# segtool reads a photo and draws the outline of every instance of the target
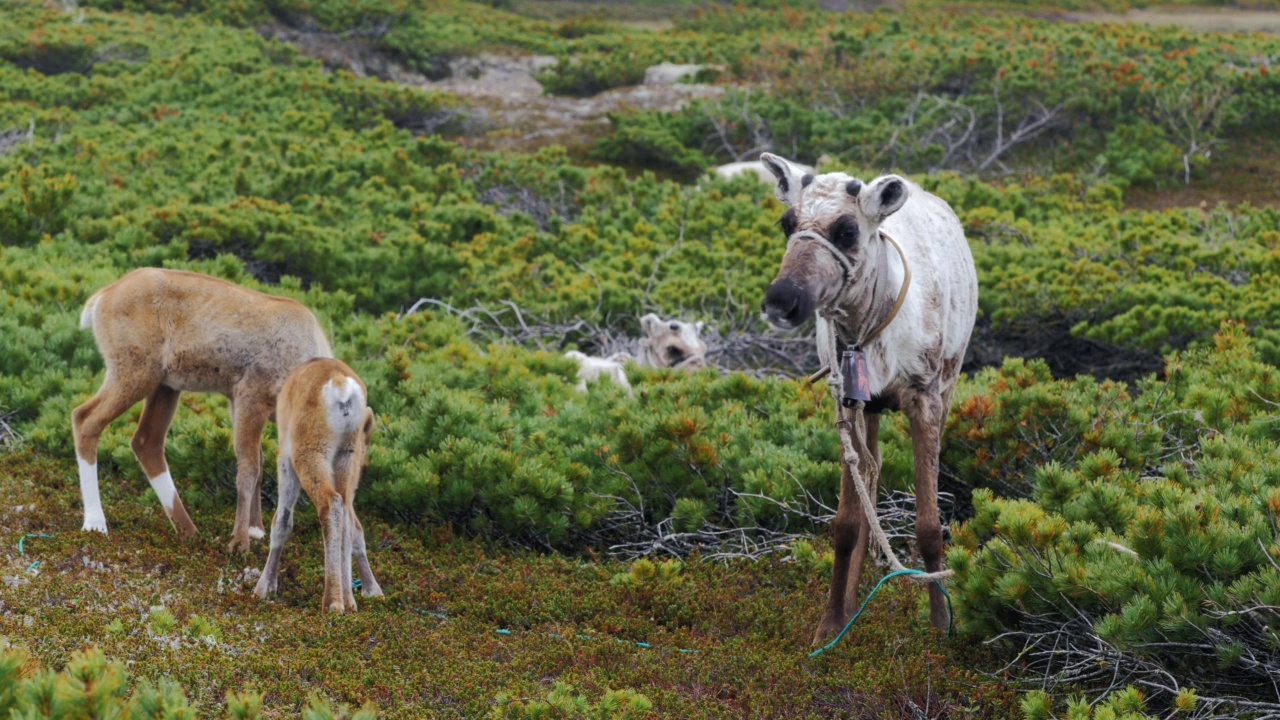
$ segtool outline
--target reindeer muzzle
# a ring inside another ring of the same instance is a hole
[[[830,296],[838,297],[844,292],[853,273],[853,268],[850,262],[827,238],[812,230],[802,230],[791,235],[788,240],[787,253],[784,257],[782,274],[767,289],[761,311],[773,325],[785,328],[794,328],[812,316],[818,303],[819,287],[828,284],[828,280],[817,277],[818,257],[829,254],[834,261],[830,268],[838,268],[839,275],[829,278],[831,285],[838,283],[838,288]],[[803,283],[794,279],[798,277],[808,281]]]
[[[768,287],[762,306],[762,312],[771,323],[780,327],[793,328],[801,324],[814,313],[815,301],[804,287],[789,277],[782,277]]]

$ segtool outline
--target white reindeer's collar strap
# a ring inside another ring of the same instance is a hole
[[[837,325],[838,317],[846,314],[836,306],[818,310],[817,335],[817,351],[825,366],[808,378],[807,382],[811,384],[828,376],[834,392],[839,392],[838,388],[842,388],[842,374],[839,367],[839,357],[836,339],[838,335]],[[875,339],[897,316],[905,302],[912,278],[910,266],[900,244],[889,234],[881,230],[880,235],[892,245],[898,253],[903,265],[903,280],[896,299],[888,314],[863,338],[854,346],[859,348]],[[842,254],[836,253],[843,260]],[[845,288],[841,287],[841,295]],[[825,242],[825,238],[818,237]]]
[[[905,301],[912,277],[911,269],[904,252],[898,242],[891,235],[880,229],[880,236],[888,241],[897,251],[901,260],[903,269],[903,277],[901,286],[897,297],[889,312],[882,321],[875,326],[860,342],[859,346],[870,342],[891,323],[900,311]]]

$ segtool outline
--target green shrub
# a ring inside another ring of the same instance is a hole
[[[553,720],[637,720],[652,716],[653,705],[644,695],[629,689],[608,691],[594,703],[585,695],[576,694],[574,686],[557,681],[544,700],[513,699],[508,694],[499,694],[490,717],[496,720]]]
[[[31,672],[32,663],[25,651],[18,649],[0,651],[0,713],[12,718],[62,720],[115,717],[133,720],[194,720],[197,716],[178,684],[164,677],[156,685],[145,679],[127,696],[128,675],[122,663],[108,661],[102,651],[93,649],[73,654],[66,667],[58,672],[47,669]],[[301,714],[304,720],[373,720],[377,715],[367,706],[354,714],[344,705],[335,710],[325,698],[313,697]],[[229,720],[255,720],[262,717],[262,697],[252,693],[236,694],[228,693],[225,711]],[[640,717],[640,715],[602,715],[601,717]]]
[[[1225,708],[1249,686],[1263,700],[1278,624],[1264,609],[1280,598],[1280,572],[1276,570],[1275,522],[1280,513],[1280,468],[1275,457],[1275,402],[1280,393],[1276,369],[1261,362],[1252,343],[1237,326],[1227,325],[1215,339],[1216,348],[1171,358],[1166,381],[1147,380],[1137,398],[1116,397],[1114,407],[1098,417],[1097,436],[1113,433],[1111,446],[1036,465],[1027,472],[1034,485],[1028,499],[999,498],[984,490],[974,493],[974,517],[955,529],[947,563],[957,572],[952,587],[958,603],[957,626],[962,632],[1000,636],[1020,647],[1025,664],[1044,676],[1089,686],[1126,682],[1143,686],[1163,706],[1186,707],[1197,702]],[[1069,408],[1042,409],[1041,425],[1070,427]],[[1143,448],[1129,440],[1135,431],[1125,425],[1157,431],[1157,444]],[[1049,395],[1070,393],[1070,383],[1054,383],[1043,389]],[[1117,703],[1116,712],[1141,712],[1141,702]],[[1195,688],[1200,697],[1175,695],[1171,687]]]

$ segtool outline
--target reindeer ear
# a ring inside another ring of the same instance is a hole
[[[775,194],[778,200],[789,207],[793,206],[798,199],[800,191],[803,185],[803,177],[809,170],[779,156],[769,153],[761,153],[760,160],[763,164],[776,179]]]
[[[370,408],[366,406],[365,417],[362,432],[366,440],[373,434],[376,424],[374,411]]]
[[[662,325],[662,321],[656,314],[650,313],[640,318],[641,329],[644,336],[650,338],[654,337],[657,329]]]
[[[695,333],[700,335],[704,327],[705,323],[702,321],[697,321],[694,325],[695,329]]]
[[[900,209],[907,199],[909,192],[907,183],[904,179],[896,175],[885,175],[870,182],[859,194],[859,202],[865,214],[878,220],[882,220]]]

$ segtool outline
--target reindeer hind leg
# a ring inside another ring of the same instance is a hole
[[[178,405],[180,391],[160,384],[146,399],[142,415],[132,441],[132,449],[150,482],[171,523],[184,539],[192,538],[198,533],[185,509],[174,485],[165,454],[165,439]]]
[[[84,512],[83,530],[107,533],[107,526],[101,500],[97,464],[98,447],[101,434],[110,423],[139,401],[151,394],[155,386],[118,380],[109,368],[102,387],[92,398],[75,409],[72,414],[73,436],[79,468],[79,481]]]

